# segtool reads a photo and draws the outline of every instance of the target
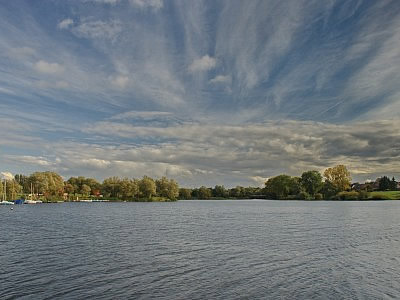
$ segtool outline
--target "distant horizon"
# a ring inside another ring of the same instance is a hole
[[[118,173],[120,177],[139,178],[145,174],[156,179],[166,175],[186,187],[221,185],[228,187],[243,186],[262,186],[268,178],[281,174],[296,176],[307,170],[321,171],[337,164],[346,165],[356,183],[384,176],[400,178],[400,2],[394,0],[382,1],[310,1],[294,0],[214,1],[114,0],[39,1],[18,0],[0,2],[0,23],[3,30],[0,40],[0,172],[30,174],[36,171],[54,171],[66,179],[80,175],[101,181]]]

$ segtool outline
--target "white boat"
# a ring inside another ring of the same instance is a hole
[[[27,204],[36,204],[37,202],[37,201],[29,199],[27,199],[27,201],[26,199],[24,203]]]
[[[5,201],[1,201],[0,204],[1,205],[12,205],[16,204],[13,202],[7,201],[3,200]]]
[[[30,196],[29,194],[30,199],[26,199],[24,203],[27,204],[35,204],[44,203],[40,200],[33,200],[34,191],[33,190],[33,185],[31,182],[31,191]]]

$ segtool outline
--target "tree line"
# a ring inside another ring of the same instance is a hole
[[[347,193],[350,192],[351,184],[351,176],[345,165],[338,165],[334,167],[326,169],[322,175],[319,171],[314,170],[304,171],[300,177],[294,177],[287,175],[279,175],[269,179],[265,184],[265,192],[267,197],[271,199],[288,199],[311,200],[334,199],[339,199],[348,197]],[[360,197],[358,193],[356,197]]]
[[[50,201],[68,200],[72,201],[84,198],[117,200],[136,201],[169,201],[197,199],[243,199],[260,198],[286,200],[284,199],[313,200],[331,199],[338,200],[360,200],[368,198],[368,192],[375,190],[396,190],[398,185],[395,179],[384,176],[375,181],[362,184],[351,184],[351,174],[343,164],[327,169],[322,174],[315,170],[304,171],[299,177],[282,174],[271,178],[266,181],[264,187],[246,187],[238,186],[228,189],[221,185],[217,185],[213,188],[202,186],[198,188],[180,188],[176,181],[165,177],[154,179],[148,176],[144,176],[140,179],[131,178],[109,177],[100,182],[95,179],[81,176],[77,177],[72,177],[65,181],[60,175],[54,172],[36,172],[28,176],[19,173],[11,180],[7,180],[5,185],[0,184],[0,195],[6,194],[6,199],[14,199],[18,197],[34,197],[41,200]]]
[[[36,172],[28,176],[21,174],[15,175],[14,180],[7,180],[7,198],[13,198],[14,195],[23,195],[25,198],[30,197],[40,198],[45,201],[74,200],[85,198],[92,198],[97,199],[101,197],[106,199],[115,200],[140,201],[177,201],[179,194],[179,185],[175,180],[164,177],[156,179],[146,176],[140,179],[130,178],[111,177],[107,178],[101,183],[95,179],[81,176],[77,177],[72,177],[65,181],[58,173],[48,171],[46,172]],[[4,193],[1,188],[0,193]]]

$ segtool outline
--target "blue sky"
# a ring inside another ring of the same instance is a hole
[[[373,179],[381,175],[400,176],[400,2],[395,0],[365,1],[301,1],[202,1],[116,0],[26,1],[0,1],[0,170],[15,173],[30,173],[37,170],[54,170],[65,177],[81,175],[102,179],[112,175],[139,177],[145,174],[155,177],[166,175],[186,186],[215,185],[260,185],[269,177],[282,173],[297,175],[308,169],[322,170],[339,163],[347,164],[355,180]]]

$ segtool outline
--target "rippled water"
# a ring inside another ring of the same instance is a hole
[[[241,201],[182,201],[175,203],[70,203],[15,206],[12,212],[8,206],[0,206],[0,299],[72,299],[88,297],[98,299],[147,299],[151,298],[180,299],[270,299],[327,299],[350,298],[367,299],[400,298],[400,201],[362,202]]]

